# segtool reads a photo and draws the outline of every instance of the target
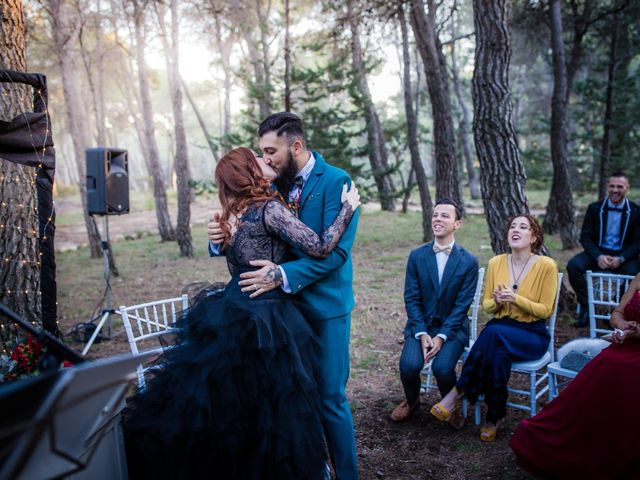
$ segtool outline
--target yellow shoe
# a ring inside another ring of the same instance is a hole
[[[451,410],[446,409],[442,404],[442,402],[437,403],[431,408],[430,413],[439,420],[445,422],[449,421],[453,416],[455,412],[459,410],[460,406],[459,400]]]
[[[480,432],[480,440],[486,442],[491,442],[495,441],[497,433],[503,426],[505,420],[504,418],[497,421],[495,425],[487,423],[481,427]]]

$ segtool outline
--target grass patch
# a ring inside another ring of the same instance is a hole
[[[365,335],[363,336],[352,340],[352,344],[362,346],[370,346],[374,344],[375,343],[375,339],[373,336],[369,335]]]
[[[463,452],[471,453],[478,452],[482,450],[482,445],[474,443],[459,442],[454,445],[454,449],[459,452]]]
[[[377,351],[368,351],[363,358],[356,360],[355,369],[366,370],[375,369],[380,366],[380,356],[381,352]]]
[[[84,216],[82,212],[76,211],[66,213],[56,213],[56,227],[61,227],[78,224],[79,223],[84,223]]]

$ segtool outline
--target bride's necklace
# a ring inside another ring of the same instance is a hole
[[[514,283],[511,288],[515,291],[513,292],[517,291],[518,287],[519,281],[528,264],[530,259],[535,255],[531,254],[530,254],[523,266],[518,275],[516,277],[515,270],[513,260],[513,255],[512,253],[510,258],[512,270],[512,274],[514,278]]]

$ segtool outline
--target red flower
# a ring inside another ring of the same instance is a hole
[[[17,378],[20,375],[32,372],[36,369],[39,359],[42,354],[43,346],[32,337],[28,336],[25,343],[20,343],[16,345],[11,354],[11,359],[17,363],[17,369],[9,374],[5,378],[8,380]]]

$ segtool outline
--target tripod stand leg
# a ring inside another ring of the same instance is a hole
[[[106,321],[111,315],[110,311],[105,311],[102,316],[96,328],[83,350],[82,353],[83,357],[87,353],[94,342],[97,336],[100,332],[103,326]]]
[[[111,274],[109,260],[109,241],[108,218],[105,214],[103,217],[103,229],[101,233],[101,245],[103,256],[104,277],[105,285],[105,291],[103,299],[103,305],[102,316],[95,330],[82,351],[83,357],[87,353],[97,337],[106,321],[108,320],[108,338],[110,339],[112,335],[112,324],[111,315],[115,314],[115,310],[112,309],[111,300],[111,291],[110,278]],[[92,324],[94,319],[90,320]]]

